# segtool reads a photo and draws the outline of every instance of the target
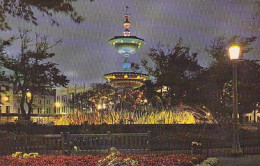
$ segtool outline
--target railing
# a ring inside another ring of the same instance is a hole
[[[7,135],[4,137],[0,137],[0,155],[9,155],[16,152],[22,152],[27,153],[36,152],[40,154],[69,154],[74,153],[95,154],[108,153],[109,149],[113,147],[117,148],[120,152],[125,153],[146,153],[150,151],[150,132],[144,133],[112,133],[108,132],[107,134],[74,134],[66,133],[66,135],[62,134],[37,135]],[[74,147],[77,147],[78,150],[76,151]]]
[[[34,152],[41,154],[98,154],[107,153],[111,147],[114,147],[123,153],[161,153],[165,152],[178,153],[188,153],[197,152],[210,156],[227,156],[231,154],[232,142],[232,137],[224,137],[221,139],[218,137],[200,138],[196,137],[196,139],[185,137],[169,136],[160,135],[151,137],[151,132],[143,133],[112,133],[108,132],[104,134],[73,134],[67,133],[44,135],[11,135],[5,134],[0,136],[0,155],[9,155],[15,152],[19,151],[27,153]],[[257,135],[250,135],[240,135],[240,141],[241,147],[244,154],[260,154],[260,137]],[[201,143],[201,149],[194,150],[191,145],[193,141]]]
[[[65,149],[71,153],[88,153],[93,154],[108,153],[109,149],[112,147],[114,147],[123,153],[146,153],[150,151],[150,132],[144,133],[112,133],[108,132],[105,134],[72,134],[68,133],[66,134],[67,138],[67,142],[69,145],[69,149]]]
[[[195,151],[192,147],[192,142],[196,142],[202,145],[196,148],[197,153],[204,154],[208,156],[230,156],[232,152],[232,137],[222,138],[224,139],[210,138],[197,138],[195,139],[182,137],[182,138],[175,138],[160,139],[160,137],[156,137],[158,138],[153,138],[151,142],[152,146],[152,147],[151,151],[157,153],[167,152],[168,153],[191,153]],[[260,137],[258,136],[253,136],[245,135],[240,137],[240,144],[243,154],[260,154]]]
[[[64,146],[64,138],[63,133],[59,134],[41,135],[8,135],[5,137],[0,137],[0,155],[9,155],[17,151],[26,153],[35,152],[42,154],[63,154]]]

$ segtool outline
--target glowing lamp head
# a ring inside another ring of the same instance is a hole
[[[31,98],[32,96],[31,92],[27,92],[26,95],[27,98]]]
[[[124,78],[127,79],[128,77],[128,75],[124,75]]]
[[[5,102],[9,101],[9,97],[5,96],[1,99]]]
[[[61,103],[57,102],[55,102],[55,107],[58,108],[61,106]]]
[[[100,104],[98,104],[97,107],[98,110],[102,109],[102,105]]]
[[[235,60],[239,59],[240,51],[240,47],[238,46],[231,46],[229,49],[229,55],[231,60]]]

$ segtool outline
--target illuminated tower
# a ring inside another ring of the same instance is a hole
[[[133,72],[131,69],[131,64],[129,60],[129,56],[132,54],[136,53],[137,50],[145,44],[144,40],[135,36],[133,36],[129,35],[131,34],[129,29],[131,24],[130,24],[129,20],[130,16],[126,10],[126,14],[124,15],[125,19],[125,21],[123,25],[125,29],[123,33],[123,36],[115,36],[111,39],[108,41],[109,45],[114,46],[117,52],[125,57],[123,63],[123,68],[124,68],[122,72],[115,72],[109,73],[104,75],[104,77],[112,86],[120,88],[130,88],[132,89],[137,88],[143,85],[144,81],[148,79],[148,75],[140,73]],[[127,11],[128,7],[126,7]]]

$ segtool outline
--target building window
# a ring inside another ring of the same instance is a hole
[[[10,113],[10,106],[6,106],[6,113]]]

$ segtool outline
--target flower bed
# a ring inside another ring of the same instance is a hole
[[[183,154],[159,155],[152,154],[142,155],[123,155],[121,154],[116,156],[103,156],[99,155],[99,156],[86,155],[82,156],[76,155],[66,156],[62,155],[58,156],[52,155],[25,155],[25,158],[24,155],[12,156],[6,156],[0,157],[0,165],[19,166],[34,166],[38,165],[69,166],[77,166],[81,165],[88,166],[96,166],[94,165],[102,166],[106,166],[110,164],[116,166],[156,166],[171,166],[175,165],[180,166],[191,166],[195,164],[201,163],[205,158],[204,156],[198,155],[195,156]]]

